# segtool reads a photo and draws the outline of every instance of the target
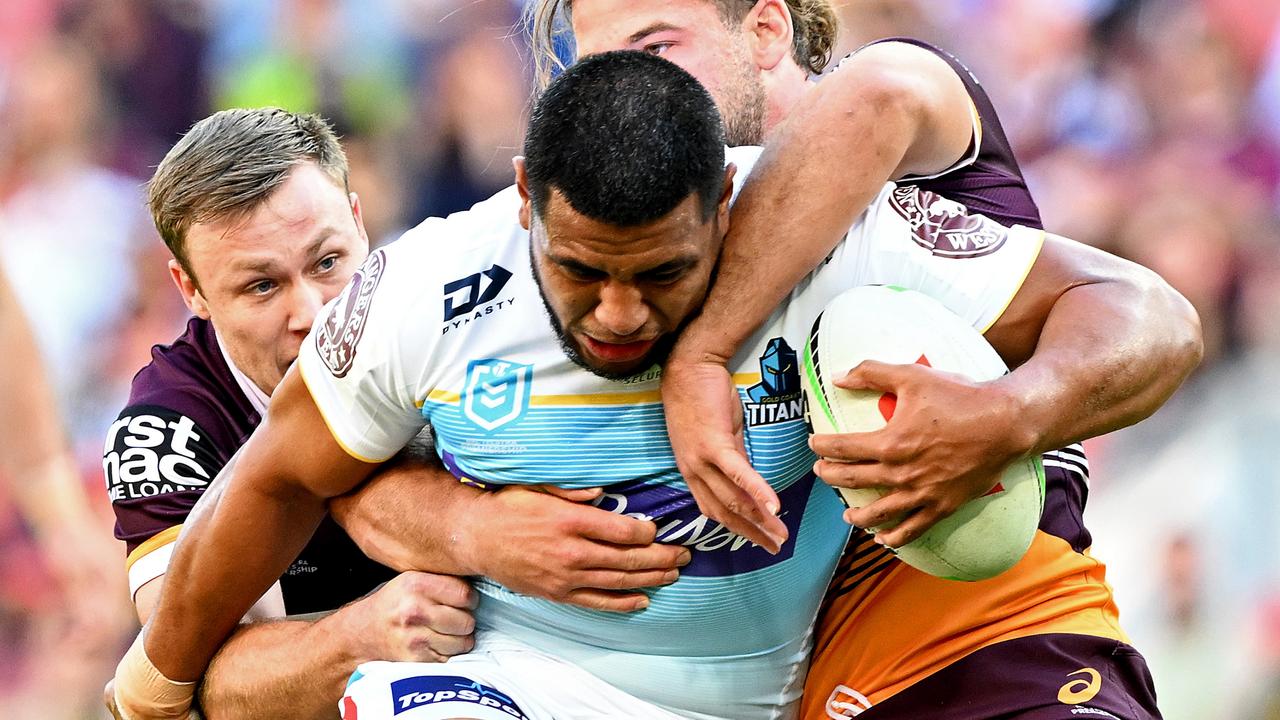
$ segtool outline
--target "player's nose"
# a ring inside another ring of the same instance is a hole
[[[649,309],[639,289],[634,284],[616,282],[611,280],[602,285],[598,302],[594,313],[597,323],[605,330],[619,339],[626,338],[641,330],[649,318]]]
[[[322,287],[314,283],[304,281],[292,284],[287,296],[289,319],[289,328],[290,332],[305,333],[311,329],[317,314],[323,306],[325,301],[324,291]]]

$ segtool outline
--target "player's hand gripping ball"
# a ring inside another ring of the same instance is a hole
[[[897,400],[892,394],[839,388],[833,382],[866,359],[896,364],[923,364],[979,382],[995,379],[1009,371],[999,356],[976,330],[937,302],[921,293],[883,286],[865,286],[846,291],[834,299],[818,317],[803,355],[803,384],[808,402],[810,421],[815,433],[863,433],[883,429],[893,417]],[[968,502],[913,541],[895,550],[901,560],[922,571],[943,578],[972,581],[993,577],[1010,568],[1024,556],[1038,527],[1044,500],[1044,474],[1039,456],[1022,458],[1008,467],[988,494]],[[847,506],[862,508],[881,497],[886,490],[837,488]],[[874,533],[889,527],[866,528]]]

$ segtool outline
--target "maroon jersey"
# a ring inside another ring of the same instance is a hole
[[[162,573],[182,523],[212,480],[247,439],[262,418],[238,383],[209,322],[193,317],[184,334],[168,346],[155,346],[151,362],[134,377],[128,404],[107,432],[103,462],[108,492],[116,517],[115,536],[127,544],[131,590]],[[333,520],[326,518],[309,543],[279,582],[288,615],[331,610],[360,597],[395,573],[367,558]]]
[[[1043,229],[1037,205],[1032,197],[992,102],[974,74],[957,58],[943,50],[918,39],[899,37],[874,42],[903,42],[929,50],[944,60],[957,74],[965,85],[978,115],[980,131],[975,134],[965,158],[973,160],[929,179],[904,179],[899,184],[916,186],[965,205],[971,212],[984,215],[1005,225],[1019,224]],[[1090,547],[1092,540],[1081,519],[1088,492],[1088,464],[1082,445],[1076,444],[1044,455],[1046,478],[1046,496],[1040,529],[1065,540],[1078,552]]]
[[[1044,454],[1045,498],[1039,530],[1025,558],[1011,570],[983,582],[969,583],[940,580],[901,564],[893,553],[856,532],[836,571],[815,636],[815,652],[805,690],[802,718],[874,717],[878,718],[1063,717],[1091,714],[1108,717],[1160,718],[1145,662],[1123,635],[1102,565],[1087,554],[1092,540],[1081,519],[1088,491],[1088,465],[1082,447],[1078,444]],[[990,100],[972,73],[953,56],[917,39],[894,38],[929,50],[945,60],[965,83],[979,119],[968,154],[954,168],[932,177],[899,181],[933,192],[1004,224],[1042,227],[1039,214]]]
[[[939,48],[917,39],[898,37],[874,42],[903,42],[929,50],[947,62],[962,80],[978,113],[980,132],[974,136],[967,158],[976,156],[971,163],[928,179],[905,179],[898,184],[914,185],[965,205],[971,212],[984,215],[1005,225],[1017,224],[1043,229],[1038,208],[1026,186],[1025,180],[990,98],[975,76],[959,59]]]

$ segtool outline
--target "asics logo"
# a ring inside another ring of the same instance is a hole
[[[825,706],[826,715],[834,720],[843,720],[860,715],[871,708],[872,704],[866,696],[844,685],[837,685],[830,695]]]
[[[1087,677],[1068,682],[1061,687],[1057,697],[1059,701],[1065,704],[1074,705],[1090,701],[1101,691],[1101,677],[1099,671],[1087,667],[1069,674],[1067,678],[1082,675]]]

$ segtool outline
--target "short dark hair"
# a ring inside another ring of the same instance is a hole
[[[524,148],[528,186],[534,210],[541,217],[552,188],[558,189],[574,210],[600,222],[623,227],[651,222],[670,212],[693,193],[698,194],[704,223],[715,210],[724,181],[724,132],[717,108],[709,94],[692,76],[671,62],[637,51],[616,51],[589,57],[569,68],[546,88],[533,107]]]
[[[159,234],[183,269],[195,279],[185,249],[186,233],[193,224],[238,217],[253,211],[284,183],[292,169],[303,162],[314,162],[338,187],[347,188],[348,161],[331,126],[320,116],[270,108],[222,110],[196,123],[163,158],[148,184],[148,205]]]

